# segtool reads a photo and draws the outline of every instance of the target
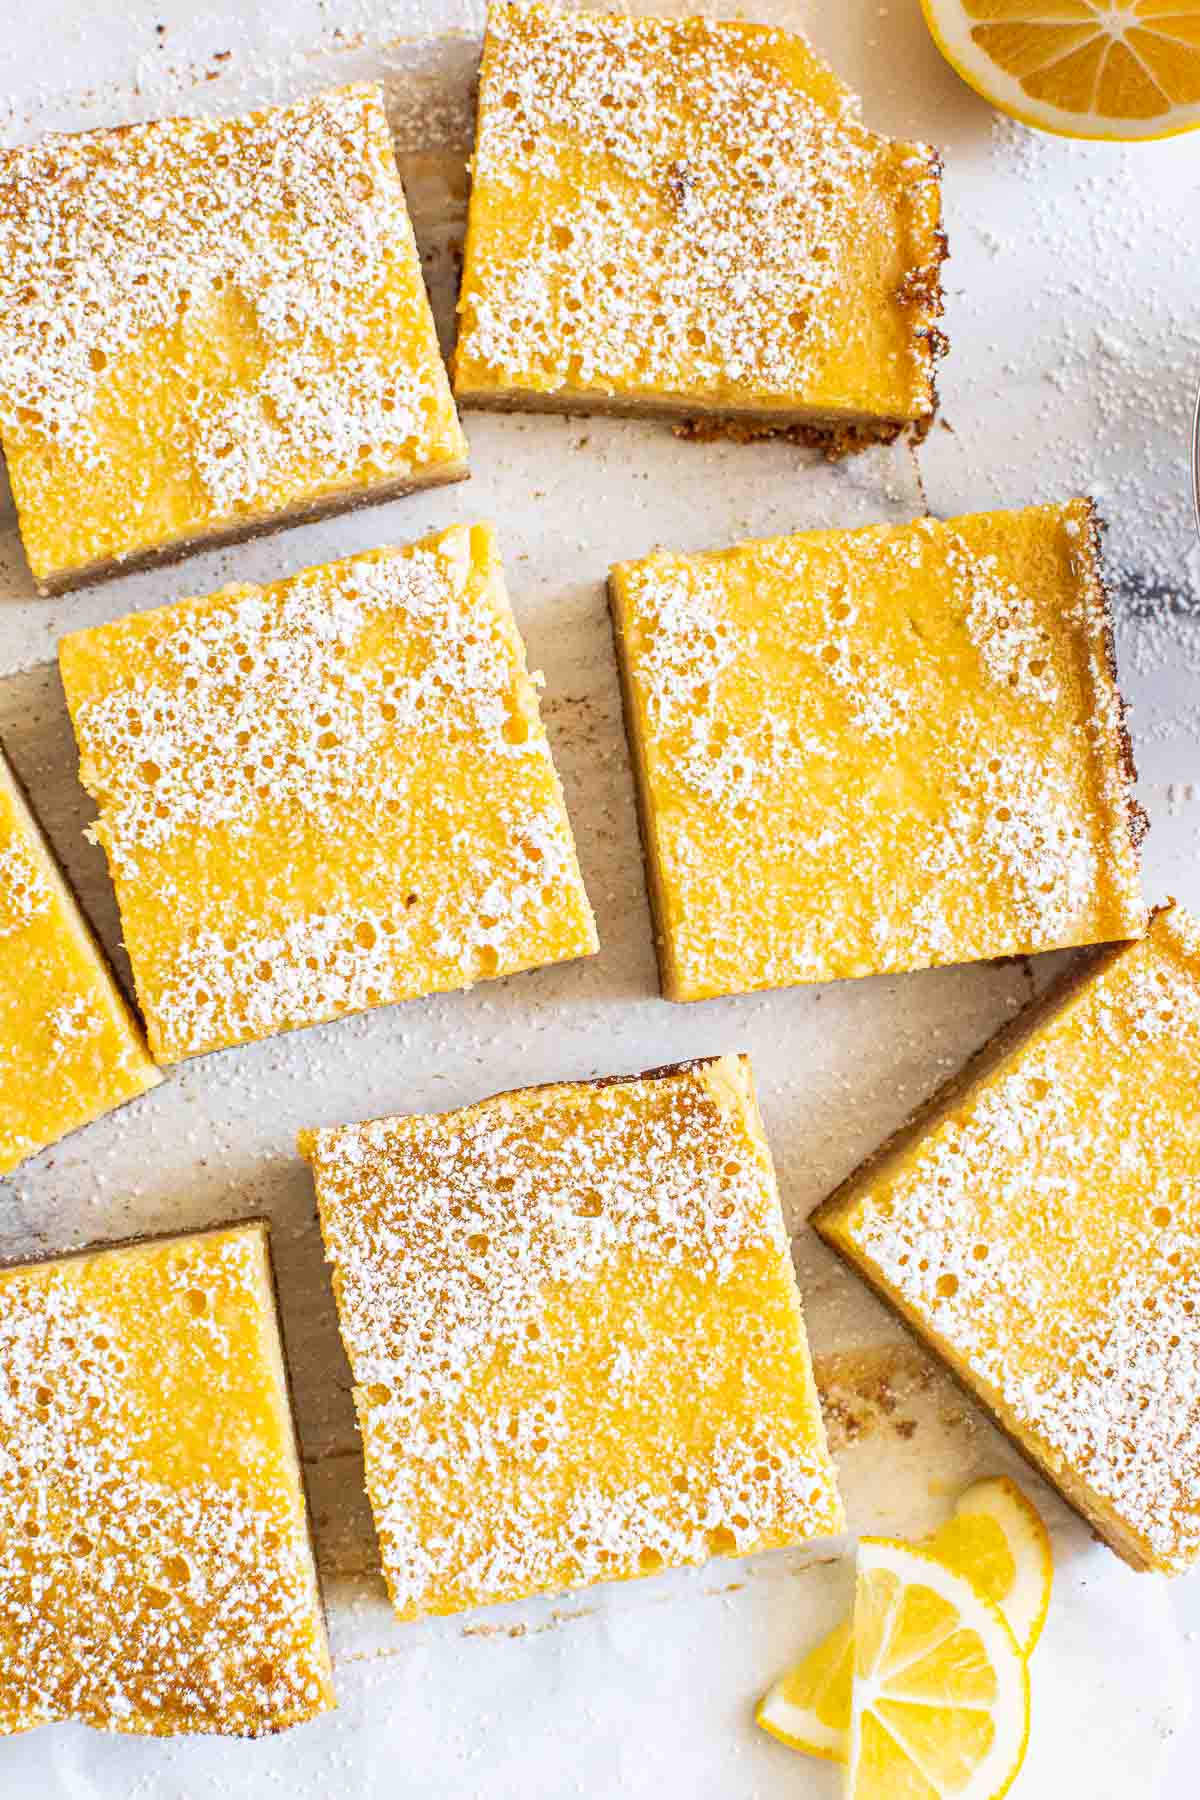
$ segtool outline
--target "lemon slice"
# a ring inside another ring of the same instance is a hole
[[[1050,1599],[1053,1563],[1049,1538],[1040,1515],[1014,1482],[1004,1476],[977,1481],[960,1494],[954,1513],[926,1542],[925,1547],[949,1567],[968,1578],[980,1593],[999,1607],[1024,1655],[1030,1655],[1044,1626]]]
[[[962,0],[920,0],[927,23],[940,52],[966,82],[1001,111],[1029,125],[1060,134],[1085,138],[1142,140],[1173,135],[1200,126],[1200,16],[1189,0]]]
[[[953,1514],[922,1546],[969,1581],[1002,1611],[1023,1654],[1031,1653],[1045,1621],[1051,1591],[1052,1557],[1048,1535],[1037,1511],[1011,1479],[996,1477],[975,1482],[960,1495]],[[756,1710],[756,1723],[791,1748],[836,1761],[845,1761],[853,1676],[853,1631],[850,1619],[840,1624],[771,1688]]]
[[[844,1761],[850,1716],[854,1660],[852,1619],[842,1621],[771,1688],[756,1710],[756,1723],[789,1747],[834,1761]]]
[[[1015,1779],[1024,1757],[1029,1731],[1028,1665],[998,1607],[928,1551],[885,1539],[866,1538],[860,1541],[854,1616],[855,1661],[847,1761],[846,1800],[999,1800]]]

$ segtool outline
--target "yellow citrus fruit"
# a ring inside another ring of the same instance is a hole
[[[1052,1553],[1044,1524],[1033,1505],[1010,1478],[996,1477],[975,1482],[960,1495],[953,1514],[922,1547],[971,1584],[1001,1610],[1023,1655],[1029,1656],[1040,1634],[1048,1609],[1052,1575]],[[777,1681],[760,1704],[755,1717],[759,1725],[792,1748],[837,1761],[845,1761],[850,1720],[854,1661],[852,1620],[845,1620]]]
[[[1029,1728],[1028,1666],[1000,1610],[963,1577],[926,1551],[893,1540],[865,1538],[859,1544],[854,1622],[854,1671],[845,1800],[999,1800],[1015,1779],[1024,1758]]]
[[[1064,135],[1112,140],[1143,140],[1174,135],[1200,126],[1200,0],[921,0],[927,24],[942,55],[968,84],[1001,111],[1029,125]]]
[[[1005,1476],[976,1481],[959,1496],[953,1515],[927,1541],[925,1547],[956,1572],[966,1576],[981,1593],[1000,1608],[1023,1654],[1029,1656],[1041,1633],[1049,1606],[1053,1566],[1049,1537],[1039,1513],[1014,1482]]]
[[[756,1723],[791,1748],[836,1761],[844,1761],[850,1716],[853,1673],[853,1622],[846,1618],[815,1646],[813,1650],[779,1679],[761,1701],[756,1713]]]

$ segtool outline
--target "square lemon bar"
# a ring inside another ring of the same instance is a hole
[[[60,666],[81,755],[82,780],[99,805],[98,837],[107,853],[151,1048],[162,1063],[390,1002],[593,952],[598,945],[560,789],[507,595],[494,536],[487,526],[457,526],[410,547],[374,550],[262,587],[241,584],[64,638]]]
[[[155,1085],[162,1078],[145,1049],[141,1033],[0,749],[0,1175],[9,1172],[27,1157]]]
[[[1200,1556],[1200,930],[1181,908],[1159,911],[1142,941],[1093,953],[995,1039],[833,1195],[813,1217],[819,1233],[897,1310],[1113,1549],[1135,1568],[1178,1571]]]
[[[723,1056],[627,1079],[568,1083],[515,1091],[445,1115],[399,1117],[304,1134],[351,1368],[385,1576],[400,1617],[438,1614],[833,1534],[843,1526],[775,1184],[746,1058]]]
[[[77,1254],[0,1271],[0,1727],[10,1733],[69,1718],[106,1730],[162,1736],[193,1731],[250,1737],[280,1730],[334,1705],[329,1658],[275,1306],[265,1224],[252,1224]]]
[[[689,557],[659,552],[611,571],[610,598],[639,795],[664,994],[679,1000],[1131,938],[1145,927],[1137,848],[1141,831],[1091,504],[1070,504],[857,530],[809,532]]]
[[[233,119],[188,117],[67,136],[0,153],[0,432],[28,558],[40,592],[55,592],[117,568],[466,474],[466,451],[438,346],[379,89],[363,83]]]
[[[457,398],[475,406],[612,411],[747,422],[753,427],[869,428],[889,436],[906,424],[927,425],[936,406],[933,376],[941,301],[940,163],[929,145],[890,142],[863,127],[856,100],[799,36],[741,21],[642,18],[499,3],[491,7],[484,49],[454,376]]]

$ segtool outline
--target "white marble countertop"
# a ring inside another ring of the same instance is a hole
[[[0,1745],[0,1781],[10,1796],[378,1793],[540,1795],[833,1796],[833,1777],[755,1739],[747,1699],[843,1598],[844,1572],[810,1573],[790,1554],[637,1584],[638,1593],[420,1628],[392,1626],[380,1605],[310,1192],[288,1149],[294,1125],[468,1099],[521,1080],[644,1066],[708,1048],[751,1047],[793,1222],[1028,992],[1020,970],[979,967],[675,1010],[658,1001],[600,588],[607,562],[663,541],[684,549],[806,524],[846,524],[1093,493],[1108,521],[1120,659],[1151,830],[1146,849],[1146,893],[1200,903],[1200,561],[1188,501],[1187,446],[1200,354],[1194,272],[1200,261],[1200,136],[1137,148],[1067,144],[1001,122],[939,62],[913,0],[763,0],[745,12],[806,27],[882,130],[934,140],[945,150],[950,355],[942,366],[943,420],[913,463],[903,451],[871,453],[832,472],[791,446],[685,446],[646,425],[468,418],[474,474],[465,487],[293,532],[53,602],[34,599],[7,502],[0,509],[0,731],[37,785],[51,831],[110,942],[115,926],[103,875],[78,832],[86,817],[47,664],[61,632],[245,574],[253,579],[476,515],[498,520],[530,658],[547,670],[547,712],[606,949],[581,975],[552,970],[191,1064],[132,1113],[101,1123],[0,1188],[0,1253],[263,1210],[273,1215],[304,1442],[346,1691],[338,1717],[262,1747],[112,1744],[67,1726]],[[226,108],[365,72],[402,88],[424,57],[435,80],[461,85],[478,34],[478,0],[46,0],[10,10],[0,42],[0,140],[184,107]],[[1059,1622],[1037,1654],[1035,1745],[1015,1795],[1192,1800],[1200,1722],[1186,1723],[1188,1693],[1200,1676],[1200,1574],[1168,1584],[1127,1575],[1028,1477],[1051,1521],[1061,1558]],[[853,1525],[923,1529],[958,1480],[1005,1457],[990,1432],[913,1383],[911,1446],[876,1432],[838,1452]],[[905,1371],[893,1326],[798,1228],[797,1261],[816,1350],[827,1362],[867,1342]],[[418,111],[399,146],[432,283],[445,311],[458,220],[442,189],[453,127],[423,156]]]

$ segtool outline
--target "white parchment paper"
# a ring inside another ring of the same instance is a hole
[[[1123,667],[1150,816],[1146,891],[1198,903],[1200,628],[1184,459],[1189,390],[1200,347],[1192,296],[1200,154],[1184,142],[1140,153],[1056,143],[1001,125],[939,63],[908,0],[762,0],[753,15],[807,28],[884,130],[931,138],[946,150],[950,356],[941,373],[946,420],[915,460],[900,446],[832,467],[795,446],[682,444],[663,428],[615,421],[467,415],[474,475],[467,485],[351,515],[53,602],[34,598],[8,503],[0,513],[0,732],[110,949],[121,955],[102,858],[81,837],[89,817],[51,656],[58,634],[237,578],[268,579],[322,559],[480,516],[496,521],[531,664],[546,671],[545,710],[603,943],[598,958],[319,1028],[183,1066],[156,1092],[37,1159],[0,1188],[0,1253],[9,1257],[261,1211],[270,1217],[341,1697],[337,1714],[263,1744],[140,1743],[58,1726],[0,1745],[0,1784],[13,1797],[387,1796],[551,1800],[571,1794],[739,1799],[835,1794],[837,1772],[792,1755],[754,1730],[753,1701],[779,1668],[839,1615],[850,1594],[851,1564],[791,1551],[451,1620],[397,1625],[382,1596],[342,1353],[297,1128],[389,1111],[448,1108],[513,1084],[638,1069],[693,1054],[741,1048],[753,1055],[852,1528],[908,1534],[934,1525],[966,1479],[1012,1468],[1047,1514],[1059,1559],[1054,1606],[1034,1667],[1034,1737],[1019,1796],[1151,1797],[1186,1706],[1190,1662],[1162,1583],[1128,1573],[1049,1495],[803,1225],[811,1206],[1052,971],[1047,965],[980,966],[676,1007],[659,1000],[603,590],[607,565],[661,543],[687,550],[810,525],[847,525],[1095,492],[1110,520]],[[130,0],[119,10],[53,0],[8,24],[0,53],[0,130],[7,141],[178,109],[231,109],[366,75],[386,82],[409,202],[442,322],[448,332],[462,228],[479,12],[474,0],[302,0],[261,8],[226,0]]]

